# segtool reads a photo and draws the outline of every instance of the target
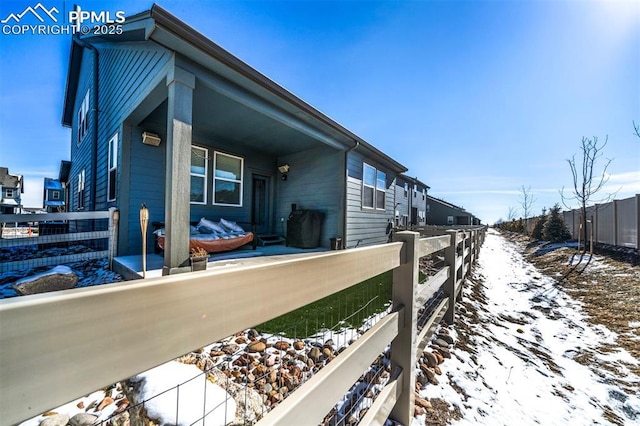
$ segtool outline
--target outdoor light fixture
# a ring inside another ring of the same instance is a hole
[[[290,167],[288,164],[285,164],[277,167],[279,171],[282,175],[281,179],[283,180],[287,180],[288,174]]]
[[[159,145],[161,141],[160,137],[156,134],[151,133],[147,132],[143,132],[142,137],[142,142],[147,145],[155,146],[159,146]]]

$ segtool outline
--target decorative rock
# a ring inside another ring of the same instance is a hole
[[[40,422],[40,426],[65,426],[68,424],[69,420],[69,416],[62,414],[54,414],[56,415],[49,416]]]
[[[319,348],[314,346],[308,353],[307,356],[316,363],[320,360],[321,354],[321,352]]]
[[[451,345],[454,344],[454,340],[453,339],[450,335],[446,334],[438,334],[438,338],[446,342]]]
[[[442,372],[440,368],[438,367],[440,366],[435,366],[434,369],[435,374],[440,375],[442,374]]]
[[[291,345],[287,342],[283,341],[278,341],[272,346],[276,349],[282,351],[287,351],[290,346]]]
[[[258,332],[254,329],[249,329],[247,332],[247,337],[250,339],[256,339],[260,336]]]
[[[264,352],[266,349],[266,345],[264,342],[260,341],[254,341],[250,343],[249,343],[246,348],[248,352],[254,353],[257,352]]]
[[[441,364],[444,362],[444,358],[442,354],[438,351],[434,351],[433,353],[436,358],[437,362],[437,364]]]
[[[21,295],[28,295],[54,291],[64,290],[74,288],[78,280],[78,276],[67,266],[57,266],[46,272],[33,276],[24,278],[13,284],[13,288]]]
[[[438,348],[437,350],[442,356],[444,358],[450,359],[451,357],[450,351],[446,348]]]
[[[439,338],[437,338],[434,340],[434,344],[437,346],[445,348],[448,348],[449,344],[445,341]]]
[[[76,405],[78,407],[76,408],[83,409],[84,409],[84,403],[85,402],[81,401]]]
[[[420,416],[425,414],[425,410],[421,407],[417,405],[415,405],[414,408],[414,416]]]
[[[97,421],[98,417],[94,415],[86,413],[78,413],[71,418],[69,422],[71,426],[91,426]]]
[[[432,408],[432,404],[428,401],[424,399],[417,396],[416,395],[415,402],[416,406],[418,406],[425,409],[430,409]]]
[[[299,350],[301,350],[305,348],[304,342],[297,340],[299,341],[295,341],[293,344],[294,349]]]
[[[428,366],[433,368],[433,367],[437,366],[438,362],[438,358],[437,357],[434,353],[430,352],[424,352],[424,357]]]
[[[96,411],[101,411],[106,407],[109,405],[114,403],[114,400],[110,397],[105,397],[100,403],[95,410]]]
[[[247,343],[247,338],[243,336],[240,336],[235,339],[235,343],[239,344],[243,344]]]
[[[325,347],[322,349],[322,353],[325,357],[330,358],[333,354],[331,348],[327,347]]]
[[[224,354],[231,355],[232,355],[240,350],[240,346],[239,346],[236,344],[229,344],[222,347],[221,350]]]

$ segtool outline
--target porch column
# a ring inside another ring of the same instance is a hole
[[[195,85],[195,76],[181,68],[174,66],[167,75],[168,99],[165,192],[165,241],[163,275],[190,271],[189,259],[190,195],[190,174],[192,126],[193,92]]]

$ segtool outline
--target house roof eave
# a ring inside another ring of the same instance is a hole
[[[169,37],[174,37],[186,42],[208,57],[220,63],[226,71],[225,77],[244,86],[249,85],[262,90],[291,106],[311,119],[315,123],[339,135],[341,140],[348,141],[352,144],[345,144],[345,149],[350,148],[356,141],[377,160],[397,173],[406,172],[407,168],[398,162],[304,101],[218,45],[155,3],[150,10],[150,16],[156,23],[148,37],[162,44],[170,43]],[[180,42],[168,47],[175,48],[178,52],[196,60],[189,52],[180,51]]]

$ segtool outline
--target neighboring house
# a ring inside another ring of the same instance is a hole
[[[47,213],[60,212],[65,212],[65,193],[63,185],[60,180],[49,178],[44,178],[43,195],[43,207]]]
[[[249,66],[155,4],[150,10],[127,18],[121,35],[86,36],[72,41],[63,112],[63,124],[72,128],[71,161],[68,177],[69,211],[119,209],[119,255],[139,254],[141,250],[139,210],[143,202],[149,209],[150,220],[165,223],[165,274],[187,270],[188,256],[189,223],[202,217],[255,223],[258,234],[285,234],[286,221],[293,207],[323,212],[321,246],[329,247],[331,238],[341,237],[345,247],[385,242],[388,238],[388,226],[394,219],[395,175],[406,171],[405,167]]]
[[[440,226],[457,225],[480,225],[480,220],[471,213],[466,211],[464,208],[457,206],[443,200],[427,195],[427,224]]]
[[[430,187],[416,178],[410,177],[404,174],[400,174],[396,179],[395,196],[395,227],[406,228],[413,226],[422,226],[426,224],[427,193]]]
[[[13,175],[9,174],[9,169],[5,167],[0,167],[0,214],[20,214],[22,209],[21,196],[24,191],[23,182],[23,177],[20,175]]]

